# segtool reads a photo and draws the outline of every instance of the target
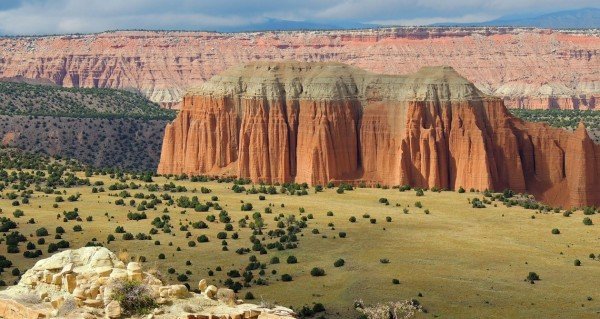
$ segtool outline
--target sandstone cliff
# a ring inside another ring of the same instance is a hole
[[[379,75],[339,63],[257,62],[226,71],[185,96],[182,110],[177,119],[166,127],[158,173],[219,174],[234,175],[264,182],[306,182],[312,184],[360,180],[370,184],[398,185],[409,184],[415,187],[466,188],[501,190],[505,188],[530,193],[549,203],[566,207],[600,204],[599,184],[600,146],[594,144],[583,126],[573,133],[540,124],[523,122],[508,113],[501,99],[487,96],[450,67],[427,67],[407,76]]]
[[[490,28],[389,28],[385,29],[346,31],[265,32],[231,34],[199,32],[114,32],[91,35],[5,38],[0,38],[0,78],[28,78],[48,81],[67,87],[102,87],[140,90],[154,101],[160,102],[166,107],[178,108],[183,94],[188,88],[197,86],[227,68],[252,61],[261,60],[337,61],[353,65],[373,72],[393,74],[406,74],[428,65],[449,65],[468,78],[483,92],[504,97],[507,107],[596,109],[600,93],[600,37],[597,31],[557,31],[534,29]]]

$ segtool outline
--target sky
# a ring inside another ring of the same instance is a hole
[[[0,0],[0,34],[19,35],[27,35],[100,32],[108,30],[127,29],[217,30],[221,30],[263,23],[268,19],[277,19],[299,21],[311,21],[334,24],[341,21],[346,21],[385,25],[423,25],[440,22],[482,22],[508,15],[534,15],[564,10],[598,6],[598,0],[302,0],[298,1],[286,0],[221,0],[217,1],[197,0]]]

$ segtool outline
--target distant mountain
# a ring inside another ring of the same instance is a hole
[[[222,27],[215,31],[226,32],[262,31],[281,31],[304,30],[329,30],[352,29],[360,29],[378,27],[378,25],[370,24],[365,24],[352,21],[330,21],[326,22],[310,21],[297,21],[277,19],[270,18],[261,23],[232,27]]]
[[[596,8],[583,8],[574,10],[562,11],[536,16],[506,16],[490,21],[475,23],[436,23],[431,26],[502,26],[531,27],[561,29],[596,28],[600,28],[600,9]]]

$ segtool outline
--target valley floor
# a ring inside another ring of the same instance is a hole
[[[600,278],[600,260],[587,257],[592,253],[600,255],[598,225],[587,226],[582,223],[583,213],[576,210],[569,218],[560,213],[543,213],[518,207],[507,208],[499,201],[494,201],[485,208],[474,208],[468,201],[482,193],[428,192],[418,197],[413,189],[402,193],[397,189],[357,189],[338,194],[335,187],[316,194],[311,187],[306,196],[235,193],[231,190],[233,183],[195,182],[154,177],[161,190],[152,192],[144,188],[145,182],[128,180],[143,185],[138,189],[125,189],[133,196],[124,198],[125,206],[114,205],[121,190],[108,190],[117,180],[105,175],[90,176],[91,183],[102,181],[105,192],[92,193],[92,186],[82,186],[65,189],[64,202],[56,202],[57,195],[34,192],[28,203],[15,207],[7,194],[15,190],[4,189],[0,205],[2,215],[18,222],[18,231],[41,249],[47,258],[48,243],[55,242],[55,228],[61,225],[67,232],[61,236],[75,249],[97,238],[97,243],[133,258],[146,257],[146,268],[157,267],[168,281],[176,282],[188,269],[187,280],[193,290],[201,278],[222,287],[233,270],[243,274],[253,255],[266,267],[263,277],[254,269],[251,285],[240,290],[241,298],[251,291],[257,302],[270,301],[297,309],[317,303],[325,304],[327,318],[355,318],[359,315],[353,308],[353,302],[359,298],[368,303],[415,299],[428,311],[418,317],[434,318],[597,318],[600,313],[600,297],[596,278]],[[299,221],[306,217],[306,228],[297,234],[297,249],[269,249],[263,256],[256,250],[242,255],[235,252],[241,248],[252,248],[250,227],[240,227],[239,220],[249,215],[249,224],[255,211],[261,213],[265,224],[263,234],[256,237],[263,243],[275,243],[279,240],[266,234],[278,228],[277,217],[293,215]],[[177,207],[177,198],[198,196],[200,204],[210,200],[228,212],[234,230],[225,231],[226,223],[219,222],[219,211],[198,212],[191,208]],[[170,217],[171,233],[164,233],[160,227],[150,240],[123,240],[123,234],[114,232],[118,225],[131,234],[150,234],[153,219],[165,215]],[[153,209],[137,210],[142,199],[132,197],[137,193],[160,195],[167,192],[176,202],[169,207],[165,199]],[[23,272],[37,260],[24,258],[25,244],[20,243],[20,253],[7,254],[4,242],[0,251]],[[63,221],[63,211],[72,211],[77,208],[82,221]],[[36,229],[46,227],[50,233],[43,244],[37,244]],[[162,185],[170,182],[188,189],[182,192],[163,191]],[[146,214],[148,218],[137,221],[127,219],[128,212]],[[542,279],[532,284],[525,280],[529,272],[536,272]],[[222,251],[223,241],[217,238],[219,232],[227,232],[227,251]],[[314,266],[324,269],[326,275],[317,277],[310,274]],[[1,276],[10,285],[14,278],[8,268]],[[196,229],[190,223],[204,221],[208,227]],[[241,211],[242,202],[252,204],[252,211]],[[77,193],[82,194],[77,201],[69,202],[66,198]],[[342,257],[346,263],[341,267],[334,267],[334,262]],[[19,208],[26,215],[16,218],[11,214]],[[282,282],[282,274],[291,274],[292,282]],[[269,285],[255,285],[256,278],[263,278]],[[296,256],[297,264],[285,263],[289,256]],[[199,235],[207,235],[209,242],[198,242]],[[216,215],[216,222],[207,221],[207,215]],[[108,234],[113,234],[117,240],[107,243]],[[271,264],[272,257],[279,257],[280,264]],[[74,225],[82,225],[82,232],[73,231]],[[244,281],[232,272],[232,281]],[[200,193],[201,186],[210,189],[210,193]],[[581,266],[574,266],[575,259],[581,260]],[[554,228],[560,229],[560,234],[551,234]],[[389,205],[380,202],[380,198],[388,199]],[[35,218],[35,224],[26,223],[31,218]],[[234,233],[239,235],[239,239],[231,239]],[[418,200],[423,208],[414,207]],[[346,238],[340,238],[340,232],[346,233]],[[272,213],[265,213],[265,208],[271,208]],[[348,221],[353,215],[357,222]]]

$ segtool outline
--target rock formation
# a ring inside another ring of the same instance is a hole
[[[191,292],[183,285],[166,285],[154,275],[144,271],[138,262],[130,262],[126,265],[107,249],[102,247],[87,247],[74,250],[66,250],[39,261],[23,275],[18,285],[10,287],[0,293],[0,318],[7,319],[80,318],[126,318],[119,302],[113,299],[114,292],[119,283],[130,281],[139,283],[147,289],[158,305],[147,318],[168,319],[182,318],[191,319],[227,318],[234,319],[248,318],[255,319],[294,319],[294,314],[292,310],[282,307],[267,309],[251,304],[246,304],[236,298],[235,293],[229,289],[220,289],[214,286],[206,286],[206,280],[199,281],[200,294]]]
[[[68,87],[103,87],[139,90],[163,106],[178,108],[183,94],[190,87],[195,87],[226,69],[240,64],[258,60],[268,61],[285,59],[318,62],[333,61],[347,63],[373,72],[393,74],[406,74],[428,65],[449,65],[468,78],[483,92],[504,97],[507,107],[597,109],[600,95],[600,33],[596,30],[557,31],[534,29],[494,28],[386,28],[371,30],[238,33],[234,34],[199,32],[112,32],[89,35],[75,35],[36,37],[0,38],[0,78],[27,78],[54,83]]]
[[[426,67],[413,74],[405,76],[379,75],[339,63],[257,62],[227,70],[185,96],[182,110],[177,119],[166,127],[158,173],[232,175],[269,183],[288,182],[319,184],[361,181],[371,186],[377,183],[390,186],[408,184],[414,187],[465,188],[500,190],[508,188],[518,192],[527,192],[550,204],[568,207],[599,204],[600,147],[592,142],[583,125],[573,133],[541,124],[524,122],[510,115],[501,100],[484,94],[450,67]]]

